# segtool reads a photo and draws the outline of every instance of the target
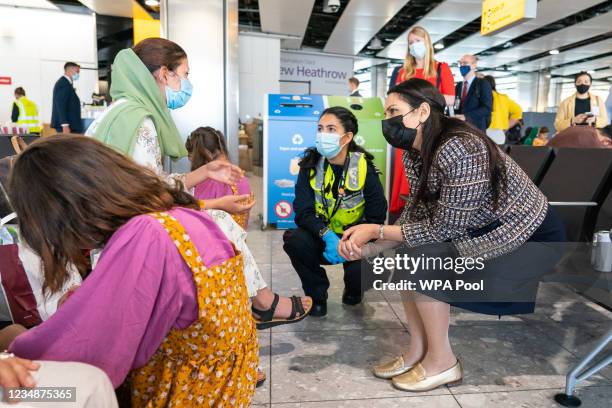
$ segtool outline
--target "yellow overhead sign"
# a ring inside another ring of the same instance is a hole
[[[535,18],[537,10],[537,0],[483,0],[481,23],[481,35],[490,35],[511,27],[528,19]]]

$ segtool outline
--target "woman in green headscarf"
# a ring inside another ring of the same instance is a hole
[[[113,103],[86,131],[86,135],[91,136],[115,148],[140,164],[150,168],[160,175],[165,175],[161,160],[165,156],[175,159],[187,156],[187,152],[169,110],[181,107],[189,100],[192,88],[188,78],[189,68],[187,54],[177,43],[161,38],[149,38],[139,43],[132,49],[124,49],[118,53],[112,66],[112,83],[110,91]],[[231,184],[235,182],[242,176],[240,168],[227,163],[215,162],[183,175],[174,174],[165,176],[169,181],[180,180],[188,190],[209,177]],[[222,209],[233,213],[248,210],[239,201],[247,198],[240,196],[230,196],[206,201],[206,208]]]

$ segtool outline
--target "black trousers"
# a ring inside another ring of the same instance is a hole
[[[312,297],[313,301],[318,302],[327,300],[328,295],[327,293],[330,283],[325,270],[321,265],[329,265],[329,263],[323,256],[325,245],[321,238],[313,236],[309,231],[299,228],[286,231],[283,236],[284,244],[283,248],[290,258],[292,264],[301,279],[303,289],[306,295]],[[343,263],[344,273],[344,281],[346,292],[351,295],[358,296],[362,294],[361,277],[361,265],[360,261],[352,261]]]

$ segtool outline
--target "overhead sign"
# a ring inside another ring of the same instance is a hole
[[[295,52],[281,52],[280,77],[280,81],[310,82],[310,94],[337,95],[349,94],[348,80],[353,74],[353,69],[354,63],[352,58],[336,57]]]
[[[537,0],[483,0],[481,22],[481,35],[492,35],[521,23],[526,20],[535,18],[537,13]]]
[[[7,76],[0,76],[0,85],[11,85],[12,83],[12,78]]]

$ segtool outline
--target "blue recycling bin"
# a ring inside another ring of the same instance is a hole
[[[270,225],[280,229],[295,228],[294,218],[293,203],[295,196],[295,185],[299,171],[299,161],[306,149],[315,145],[318,118],[325,107],[324,97],[320,95],[302,95],[270,94],[265,96],[267,105],[264,118],[264,188],[263,227]]]

